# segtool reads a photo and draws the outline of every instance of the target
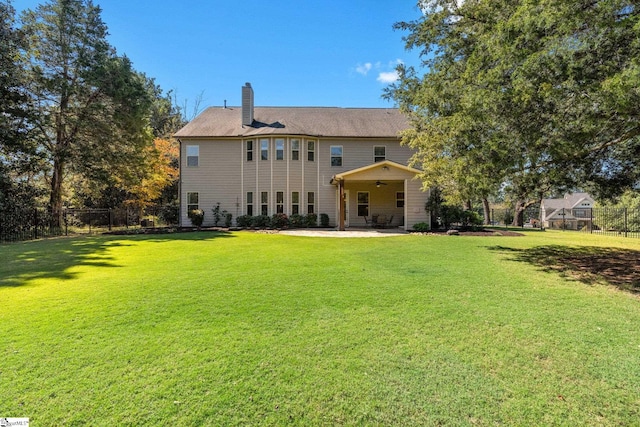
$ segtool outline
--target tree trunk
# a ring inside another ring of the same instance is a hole
[[[52,227],[60,227],[62,216],[62,191],[63,169],[62,161],[57,156],[54,160],[53,171],[51,182],[50,205],[52,216]]]
[[[486,198],[482,198],[483,209],[484,219],[484,224],[488,226],[491,222],[491,212],[489,202]]]
[[[527,206],[526,202],[520,201],[518,201],[515,205],[515,210],[513,219],[512,226],[517,227],[522,227],[524,222],[524,210],[525,210]]]

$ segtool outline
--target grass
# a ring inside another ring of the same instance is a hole
[[[96,237],[50,240],[0,246],[0,336],[4,345],[0,362],[0,416],[29,417],[34,425],[190,425],[634,425],[640,418],[640,241],[550,231],[518,237],[403,236],[374,239],[329,239],[245,233],[195,233],[164,236]]]

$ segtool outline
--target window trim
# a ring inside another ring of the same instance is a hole
[[[375,145],[373,148],[373,159],[374,163],[380,162],[386,160],[386,146],[382,145]],[[381,155],[377,155],[375,150],[379,148],[382,148],[385,154]]]
[[[198,167],[199,165],[199,145],[186,145],[185,151],[186,157],[186,166],[189,167]],[[193,154],[189,154],[190,150],[191,149],[195,149],[196,153],[195,155]],[[194,159],[195,157],[195,164],[190,164],[190,159]]]
[[[268,161],[269,159],[269,139],[260,139],[260,160],[263,161]]]
[[[330,163],[331,167],[342,167],[344,162],[343,163],[344,153],[343,146],[341,145],[334,145],[330,146]],[[333,150],[339,148],[340,152],[340,154],[338,155],[334,155]],[[339,164],[334,164],[334,159],[339,159]]]
[[[405,206],[405,192],[403,191],[397,191],[396,194],[396,208],[404,208]]]

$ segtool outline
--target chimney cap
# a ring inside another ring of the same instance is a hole
[[[247,82],[245,83],[245,87],[251,87],[251,83]]]

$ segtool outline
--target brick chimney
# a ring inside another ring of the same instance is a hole
[[[242,88],[242,126],[251,126],[253,122],[254,118],[254,93],[250,83],[247,82]]]

